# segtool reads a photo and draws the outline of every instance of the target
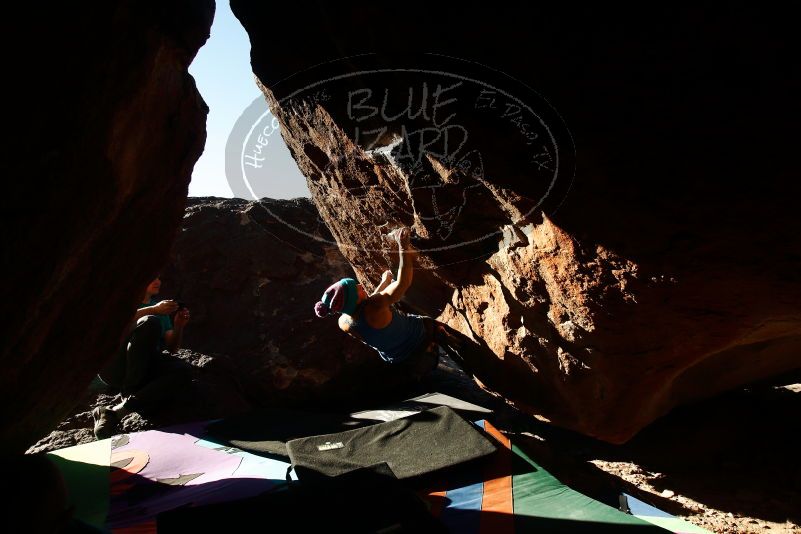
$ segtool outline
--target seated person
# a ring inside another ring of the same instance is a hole
[[[130,326],[131,331],[121,348],[100,372],[97,376],[106,384],[121,391],[122,402],[114,407],[99,406],[92,411],[95,435],[99,440],[113,435],[120,420],[130,412],[146,412],[155,407],[167,397],[175,380],[175,372],[170,372],[168,357],[161,352],[166,348],[171,354],[180,348],[184,329],[190,318],[189,311],[172,300],[157,301],[155,297],[160,291],[161,281],[157,277],[147,287],[142,301]],[[174,313],[175,317],[174,323],[169,316]]]
[[[446,349],[446,342],[452,341],[445,326],[429,317],[403,313],[392,305],[401,299],[412,283],[413,263],[416,252],[409,244],[410,232],[409,228],[402,228],[390,234],[398,243],[400,260],[397,280],[393,280],[391,270],[383,273],[382,280],[373,293],[368,295],[362,285],[352,278],[344,278],[329,287],[315,306],[315,313],[319,318],[340,312],[339,323],[340,329],[375,349],[383,360],[408,367],[418,379],[437,367],[439,357],[437,349],[438,345]]]

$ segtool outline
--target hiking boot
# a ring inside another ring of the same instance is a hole
[[[119,422],[117,415],[114,411],[107,407],[103,406],[98,406],[92,410],[92,415],[94,422],[94,434],[97,440],[100,440],[112,437],[116,434]]]

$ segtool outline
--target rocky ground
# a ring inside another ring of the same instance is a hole
[[[794,423],[801,414],[801,383],[791,383],[800,379],[797,375],[739,390],[676,410],[648,427],[625,445],[611,445],[539,422],[505,405],[479,388],[454,366],[440,365],[438,382],[431,386],[493,407],[498,415],[498,425],[518,443],[532,452],[534,458],[567,485],[605,502],[612,503],[620,492],[629,493],[663,510],[716,533],[801,532],[801,466],[797,458],[801,445]]]
[[[614,446],[544,424],[512,408],[501,399],[484,391],[448,359],[420,386],[397,387],[386,392],[383,398],[373,398],[374,406],[431,391],[440,391],[495,409],[495,424],[563,482],[597,499],[613,504],[620,491],[628,492],[664,510],[717,533],[801,532],[801,467],[797,459],[801,443],[793,424],[801,415],[801,384],[764,384],[740,390],[677,410],[656,422],[625,445]],[[183,349],[179,354],[193,378],[191,393],[182,395],[156,420],[147,420],[134,413],[123,419],[121,431],[136,431],[180,421],[216,417],[245,410],[255,405],[230,371],[224,356],[211,357]],[[118,398],[95,388],[87,391],[72,415],[27,452],[47,451],[93,441],[91,407],[116,403]],[[370,406],[368,401],[353,408]]]

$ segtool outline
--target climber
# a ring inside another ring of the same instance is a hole
[[[129,413],[153,410],[165,400],[175,388],[180,378],[175,359],[164,353],[165,348],[172,354],[180,348],[184,329],[190,318],[189,310],[172,300],[156,301],[155,296],[160,292],[161,282],[157,276],[147,287],[143,298],[128,329],[129,333],[121,347],[97,376],[104,384],[120,391],[122,401],[113,407],[99,406],[92,411],[95,435],[99,440],[113,435],[119,422]],[[169,317],[174,314],[174,321]]]
[[[412,283],[414,259],[418,253],[409,243],[411,233],[409,228],[399,228],[388,235],[397,242],[400,259],[397,280],[393,279],[392,271],[383,272],[381,281],[369,296],[362,285],[352,278],[343,278],[328,288],[314,307],[317,317],[340,313],[339,324],[340,329],[375,349],[381,358],[388,363],[407,367],[418,380],[437,367],[439,357],[437,346],[445,348],[448,343],[455,344],[455,340],[444,325],[429,317],[403,313],[392,306],[401,299]]]

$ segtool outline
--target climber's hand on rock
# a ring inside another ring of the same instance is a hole
[[[408,247],[411,234],[410,228],[406,227],[402,227],[394,232],[394,236],[399,245],[405,248]]]

